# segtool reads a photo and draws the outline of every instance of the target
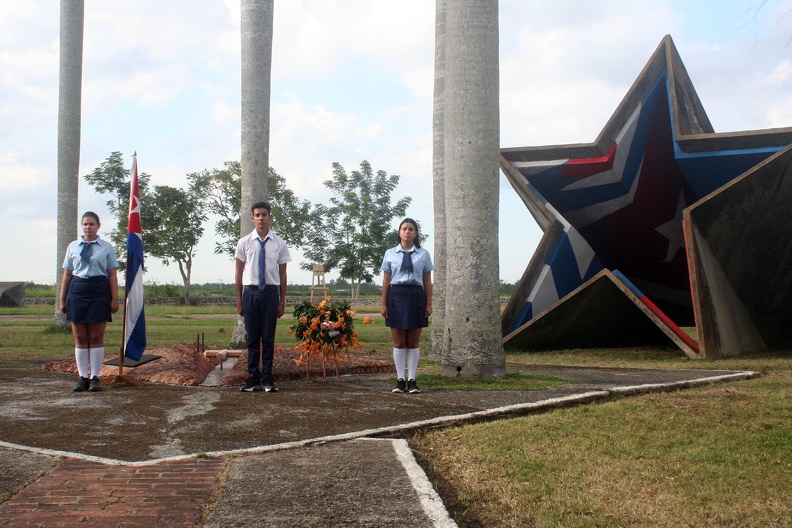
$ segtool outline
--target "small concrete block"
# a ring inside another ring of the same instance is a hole
[[[25,294],[25,282],[0,282],[0,306],[5,307],[24,307],[26,303]]]

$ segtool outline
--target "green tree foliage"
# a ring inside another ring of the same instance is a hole
[[[124,162],[122,152],[115,151],[95,169],[84,177],[88,184],[100,195],[109,195],[109,199],[104,203],[117,222],[116,228],[106,237],[113,243],[123,270],[126,251],[126,243],[131,179],[130,170],[124,168]],[[139,196],[143,205],[141,209],[141,223],[145,227],[153,224],[151,218],[153,212],[149,205],[149,199],[148,195],[150,176],[142,172],[138,177]]]
[[[152,210],[149,218],[153,221],[144,234],[145,248],[149,248],[151,254],[161,259],[163,264],[170,265],[172,261],[177,264],[185,289],[185,303],[190,304],[190,294],[191,274],[196,248],[204,231],[204,223],[207,217],[203,200],[191,189],[185,190],[168,186],[155,186],[149,202],[142,204]]]
[[[233,258],[238,240],[241,234],[240,221],[241,193],[241,164],[237,161],[225,162],[223,169],[204,170],[187,176],[192,188],[203,198],[210,213],[219,216],[215,230],[221,239],[216,245],[215,254],[225,254]],[[269,202],[272,207],[273,218],[272,227],[291,247],[300,247],[304,243],[306,225],[311,222],[311,203],[300,199],[287,187],[285,178],[270,166],[268,177]],[[247,212],[245,218],[250,217]]]
[[[141,203],[141,220],[145,255],[161,259],[164,264],[177,263],[185,286],[185,302],[190,303],[190,277],[196,246],[204,231],[203,224],[207,218],[204,203],[192,186],[187,190],[166,186],[150,187],[150,176],[144,173],[138,175],[138,184]],[[121,152],[113,152],[103,163],[84,178],[98,194],[109,195],[106,205],[118,224],[109,237],[116,249],[122,269],[125,261],[130,187],[131,181],[130,170],[125,169]]]
[[[360,169],[347,174],[344,168],[338,163],[333,163],[333,177],[323,183],[332,193],[329,206],[323,205],[315,206],[304,251],[307,261],[301,264],[302,269],[311,270],[314,263],[322,263],[326,271],[338,271],[341,278],[349,280],[351,284],[351,294],[354,299],[358,297],[361,283],[371,283],[380,272],[379,268],[385,251],[396,244],[396,233],[392,226],[394,218],[403,217],[412,199],[408,197],[401,198],[392,206],[390,197],[398,184],[400,177],[396,175],[387,176],[387,172],[380,170],[375,175],[368,161],[364,160],[360,163]]]

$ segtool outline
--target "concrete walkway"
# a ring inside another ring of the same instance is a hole
[[[0,409],[0,495],[12,497],[0,505],[0,526],[259,526],[446,527],[454,524],[402,437],[418,429],[522,415],[559,407],[606,400],[614,396],[673,390],[755,377],[756,373],[694,370],[680,371],[533,366],[530,371],[552,374],[569,381],[568,387],[554,391],[478,393],[430,391],[414,396],[390,394],[390,376],[350,376],[339,381],[307,383],[298,381],[283,383],[279,394],[241,393],[234,388],[163,387],[152,383],[140,388],[114,388],[98,393],[72,393],[73,378],[62,374],[19,369],[0,368],[0,396],[6,404]]]

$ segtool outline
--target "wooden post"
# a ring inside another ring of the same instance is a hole
[[[325,275],[324,268],[323,264],[313,264],[313,270],[312,283],[310,288],[311,294],[311,304],[314,300],[314,290],[322,290],[324,294],[324,297],[327,297],[328,291],[325,280]]]

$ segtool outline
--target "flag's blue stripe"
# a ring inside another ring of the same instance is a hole
[[[126,285],[126,306],[125,310],[126,324],[126,334],[129,336],[125,344],[125,356],[137,361],[141,358],[146,346],[146,330],[145,326],[143,284],[142,276],[143,272],[143,256],[142,237],[136,233],[129,233],[127,239],[128,263]]]

